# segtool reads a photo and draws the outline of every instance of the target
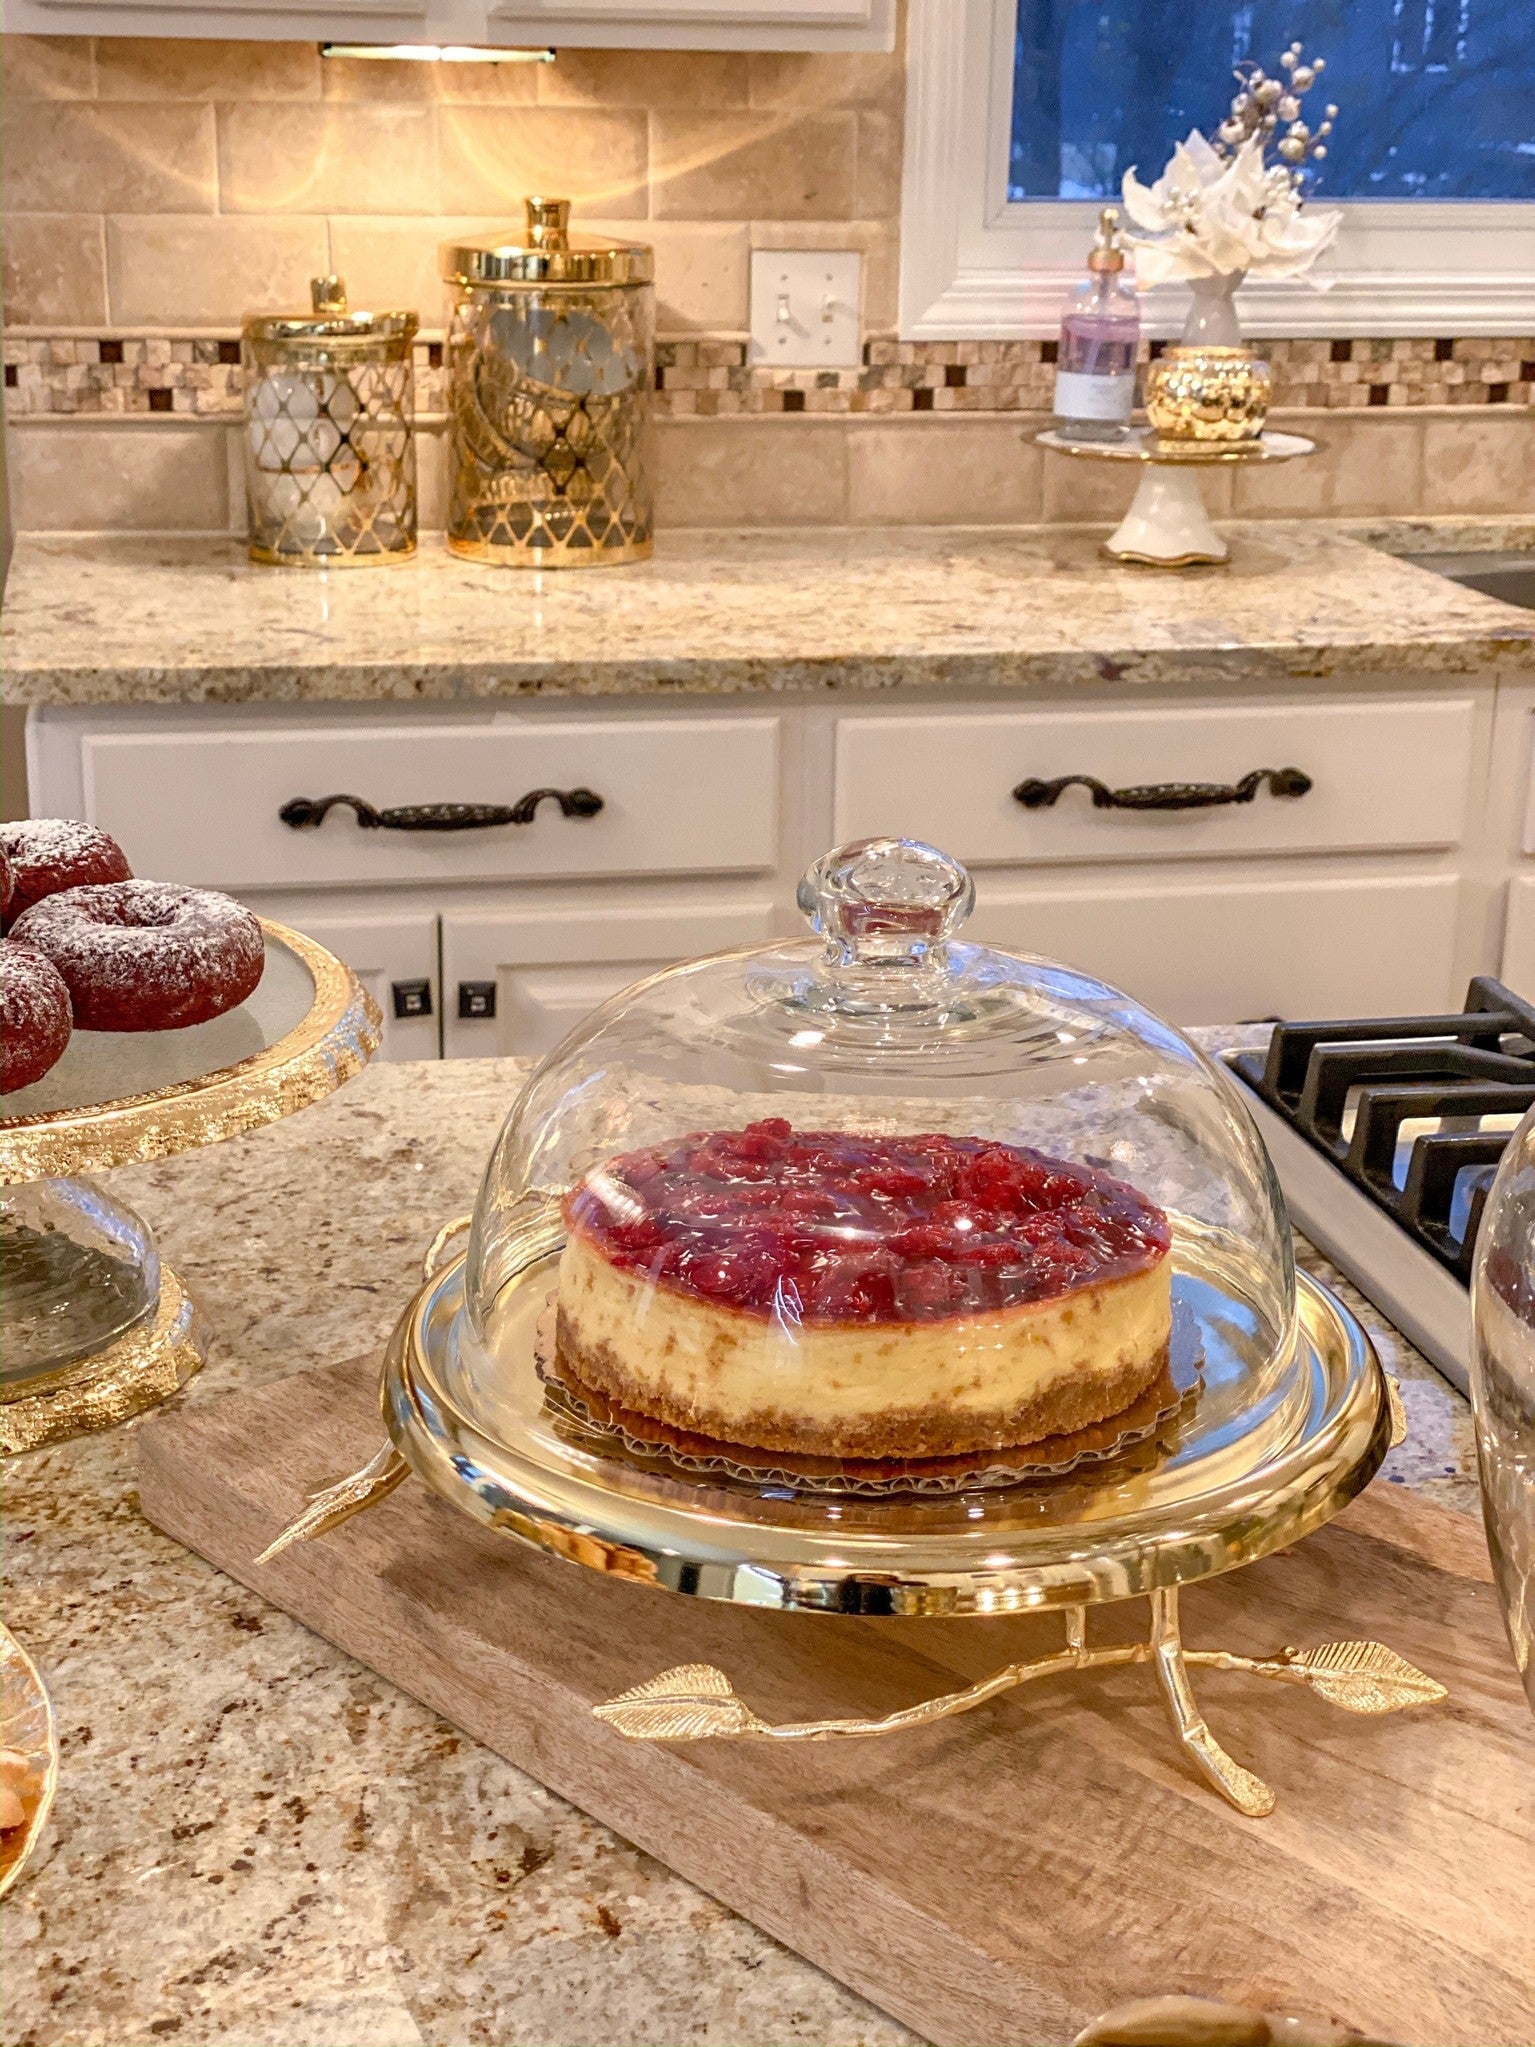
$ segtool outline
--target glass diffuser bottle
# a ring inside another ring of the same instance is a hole
[[[1097,232],[1088,257],[1088,277],[1073,292],[1061,322],[1054,399],[1055,431],[1074,440],[1116,441],[1124,437],[1131,419],[1140,328],[1138,303],[1133,286],[1125,281],[1126,254],[1119,235],[1119,212],[1110,206],[1100,213]]]

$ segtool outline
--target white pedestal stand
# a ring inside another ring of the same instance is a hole
[[[1045,448],[1079,459],[1130,462],[1142,465],[1139,484],[1125,518],[1103,547],[1116,560],[1154,567],[1171,568],[1224,563],[1229,557],[1228,547],[1212,525],[1202,495],[1197,471],[1211,466],[1291,459],[1314,452],[1316,443],[1302,436],[1268,432],[1252,443],[1160,442],[1145,429],[1134,430],[1121,442],[1068,441],[1052,429],[1036,437]]]

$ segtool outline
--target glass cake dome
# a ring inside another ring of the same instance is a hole
[[[1269,1158],[1232,1082],[1188,1037],[1118,990],[1066,966],[973,943],[962,935],[975,887],[960,863],[920,842],[881,837],[828,852],[802,879],[797,898],[813,933],[679,963],[630,987],[593,1012],[530,1075],[501,1130],[475,1207],[465,1270],[462,1343],[489,1375],[527,1333],[502,1314],[526,1259],[528,1229],[563,1219],[558,1344],[586,1317],[576,1374],[624,1408],[627,1382],[602,1370],[643,1341],[658,1359],[695,1343],[695,1399],[665,1421],[782,1450],[829,1448],[840,1456],[944,1455],[981,1446],[936,1424],[901,1443],[844,1433],[828,1442],[707,1427],[708,1385],[735,1370],[734,1332],[750,1328],[754,1412],[794,1412],[809,1369],[819,1397],[877,1357],[887,1388],[910,1368],[915,1406],[932,1340],[949,1341],[947,1412],[978,1393],[988,1343],[1013,1310],[1051,1306],[1053,1338],[1108,1375],[1121,1348],[1177,1341],[1180,1316],[1208,1331],[1241,1323],[1240,1369],[1201,1396],[1234,1416],[1268,1400],[1282,1406],[1297,1342],[1296,1286],[1288,1221]],[[1160,1333],[1129,1287],[1161,1267],[1171,1276],[1171,1337],[1164,1276]],[[599,1275],[567,1262],[579,1239],[608,1291],[566,1295]],[[1054,1422],[1068,1429],[1099,1419],[1067,1409]],[[993,1418],[991,1444],[1021,1440]]]

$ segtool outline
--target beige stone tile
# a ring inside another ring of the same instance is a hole
[[[1499,408],[1496,413],[1451,419],[1432,419],[1424,422],[1423,492],[1422,509],[1425,513],[1528,511],[1535,509],[1535,411]]]
[[[861,113],[857,118],[857,154],[853,209],[862,216],[895,221],[899,217],[901,198],[903,120],[899,114]]]
[[[750,56],[750,105],[761,108],[877,108],[896,113],[904,103],[905,77],[903,56],[899,46],[891,52],[858,52],[812,53],[762,52]]]
[[[1095,460],[1043,450],[1043,517],[1047,523],[1117,522],[1128,509],[1140,479],[1139,465]],[[1198,482],[1210,516],[1220,518],[1231,515],[1233,487],[1230,469],[1222,467],[1202,471]],[[1029,432],[1046,423],[1040,415],[1029,418]]]
[[[786,112],[660,112],[650,115],[652,213],[661,218],[738,219],[819,219],[852,217],[856,164],[856,117],[846,113],[809,114]]]
[[[658,421],[656,425],[656,520],[659,531],[669,527],[737,528],[837,524],[846,518],[847,438],[842,421],[780,418]]]
[[[1232,489],[1233,508],[1237,517],[1290,517],[1320,515],[1330,507],[1337,458],[1336,444],[1342,437],[1345,425],[1328,427],[1325,443],[1314,456],[1278,463],[1254,464],[1235,472]]]
[[[546,107],[443,107],[438,110],[443,206],[458,213],[503,210],[508,220],[520,220],[524,197],[537,193],[571,198],[579,214],[626,220],[642,218],[646,212],[647,119],[642,112]]]
[[[861,318],[865,332],[884,333],[894,326],[897,316],[899,263],[899,244],[895,225],[886,222],[857,220],[826,222],[766,220],[750,222],[750,244],[753,249],[855,250],[863,257]]]
[[[164,424],[158,421],[141,425],[13,424],[6,440],[12,514],[17,532],[118,530],[223,532],[229,515],[224,428]]]
[[[315,42],[169,38],[103,37],[97,43],[98,94],[103,100],[148,101],[209,100],[313,100],[319,97],[321,62]]]
[[[6,211],[101,212],[109,205],[132,211],[213,212],[217,191],[213,110],[205,106],[53,101],[18,104],[6,110],[4,150],[0,155],[0,174]]]
[[[1033,442],[1034,425],[1022,426],[1014,419],[870,419],[860,416],[848,429],[849,517],[852,523],[895,524],[983,524],[1039,521],[1042,505],[1042,452]]]
[[[733,52],[569,48],[559,50],[554,65],[536,67],[537,97],[545,105],[695,109],[745,107],[748,95],[748,57]]]
[[[1321,467],[1331,480],[1327,509],[1339,516],[1412,513],[1419,508],[1422,490],[1422,422],[1398,415],[1390,419],[1371,418],[1368,414],[1327,426],[1318,434],[1319,454],[1288,466],[1296,468]]]
[[[626,238],[650,243],[656,252],[656,326],[661,333],[743,331],[749,322],[749,237],[745,224],[649,221],[641,224],[619,222],[593,225],[593,232],[613,231]]]
[[[226,216],[209,219],[183,216],[113,215],[106,221],[110,320],[126,326],[202,326],[232,333],[245,313],[303,309],[310,303],[309,280],[331,268],[325,219],[310,214],[290,217]]]
[[[434,108],[393,104],[220,105],[218,107],[220,198],[224,212],[432,214],[438,211],[437,140]]]
[[[424,328],[445,328],[451,311],[450,293],[440,271],[440,248],[444,242],[503,234],[512,224],[506,212],[493,215],[422,217],[334,216],[329,221],[331,266],[344,277],[351,302],[359,307],[415,309]]]
[[[94,89],[93,39],[85,36],[37,36],[0,34],[0,104],[7,106],[25,99],[69,99],[93,97]]]
[[[0,256],[4,256],[0,299],[8,327],[102,325],[107,317],[102,221],[98,215],[36,215],[9,215],[0,220]]]

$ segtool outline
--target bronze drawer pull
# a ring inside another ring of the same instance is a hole
[[[1312,777],[1294,767],[1254,770],[1234,784],[1198,783],[1164,783],[1111,789],[1094,777],[1077,774],[1046,780],[1032,778],[1020,782],[1011,793],[1028,810],[1052,807],[1066,789],[1076,784],[1091,791],[1094,808],[1157,811],[1193,810],[1237,803],[1250,803],[1265,781],[1276,798],[1299,798],[1313,789]]]
[[[335,794],[319,799],[296,797],[285,802],[277,812],[281,821],[293,829],[317,829],[331,808],[340,805],[353,810],[358,826],[367,829],[448,832],[533,823],[539,805],[548,798],[557,802],[565,818],[591,818],[604,808],[604,798],[583,786],[567,790],[543,788],[530,791],[512,805],[441,803],[379,809],[353,794]]]

